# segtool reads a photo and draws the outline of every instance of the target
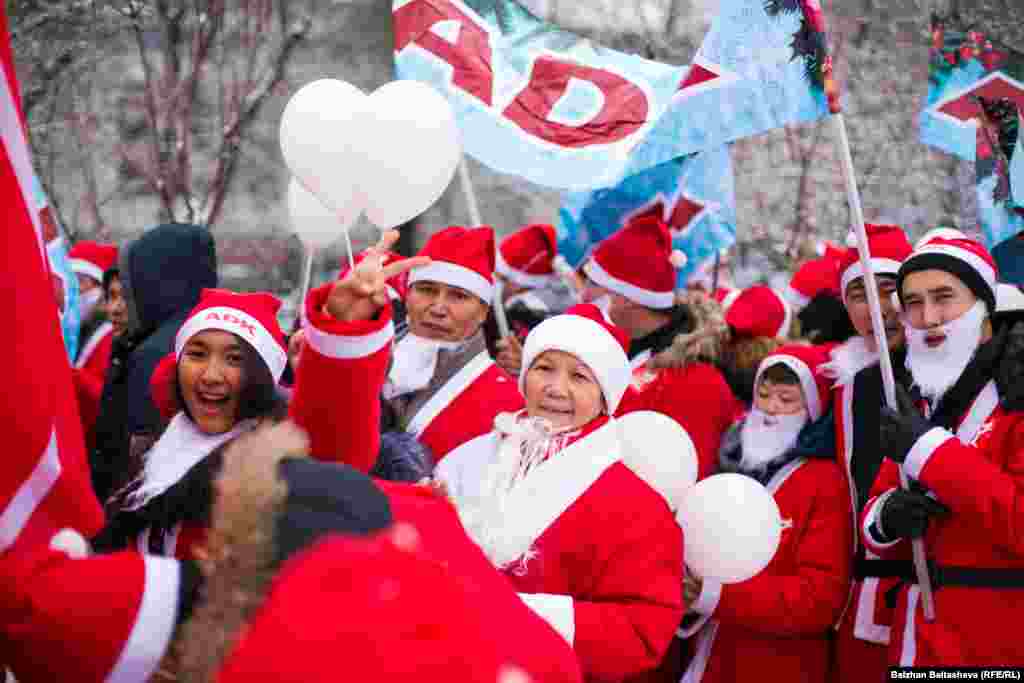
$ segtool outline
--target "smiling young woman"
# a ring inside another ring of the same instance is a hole
[[[155,371],[151,384],[155,402],[170,421],[161,435],[140,458],[138,475],[108,503],[109,524],[96,542],[104,550],[138,544],[152,553],[190,558],[193,545],[202,539],[208,517],[212,478],[219,468],[221,447],[265,420],[283,418],[286,407],[276,388],[287,361],[284,338],[275,317],[281,302],[268,293],[243,294],[207,289],[176,335],[174,353],[166,356]]]

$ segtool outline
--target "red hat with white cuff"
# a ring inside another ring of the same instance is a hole
[[[92,241],[80,241],[69,250],[68,255],[70,268],[73,272],[90,277],[102,284],[104,272],[117,266],[119,250],[117,246],[104,244]]]
[[[500,243],[496,259],[496,272],[519,286],[530,288],[541,288],[549,285],[558,280],[555,263],[557,256],[557,238],[555,229],[552,225],[542,224],[533,224],[525,227],[504,238]]]
[[[493,229],[487,226],[470,229],[458,226],[452,226],[432,235],[418,255],[432,258],[432,263],[410,270],[408,277],[408,286],[420,281],[437,282],[465,290],[481,299],[489,305],[492,301],[494,290],[493,274],[495,270],[495,246]]]

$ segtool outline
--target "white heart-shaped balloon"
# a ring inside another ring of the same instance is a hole
[[[303,86],[290,99],[283,112],[280,127],[280,144],[285,161],[295,178],[324,205],[335,212],[344,230],[357,219],[364,207],[358,180],[361,148],[357,143],[363,133],[360,129],[367,97],[360,89],[346,82],[333,79],[320,79]]]
[[[396,227],[416,217],[430,207],[444,192],[453,178],[462,154],[455,117],[448,101],[431,86],[416,81],[398,80],[384,85],[367,98],[360,127],[359,144],[363,161],[359,165],[359,181],[367,218],[381,229]]]

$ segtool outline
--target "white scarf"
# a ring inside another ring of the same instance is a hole
[[[181,480],[189,470],[224,443],[255,427],[258,421],[254,419],[240,421],[231,431],[214,435],[203,433],[184,412],[179,412],[172,419],[165,431],[145,456],[144,468],[139,480],[139,486],[129,493],[125,510],[136,510]]]
[[[913,377],[915,384],[920,388],[922,396],[934,407],[959,378],[976,353],[981,341],[982,328],[987,312],[984,302],[979,300],[973,307],[954,320],[938,328],[947,337],[938,348],[929,348],[925,342],[929,330],[918,330],[905,323],[908,350],[906,365]]]
[[[425,388],[433,377],[437,364],[438,355],[441,350],[454,351],[461,346],[461,342],[449,342],[433,340],[418,336],[410,332],[395,345],[392,358],[392,363],[387,380],[382,390],[385,399],[389,399]]]
[[[573,429],[552,430],[545,420],[526,417],[524,412],[514,416],[503,413],[495,422],[495,427],[502,435],[496,455],[484,472],[479,497],[471,501],[465,499],[458,509],[460,518],[467,533],[496,567],[501,570],[518,564],[522,570],[535,553],[532,549],[534,537],[516,533],[515,510],[506,510],[509,493],[528,479],[532,470],[560,451],[580,432]]]
[[[753,408],[741,427],[741,467],[745,470],[756,470],[760,469],[786,452],[796,444],[799,434],[808,421],[808,415],[805,410],[794,414],[770,416],[757,408]]]
[[[879,361],[879,355],[877,351],[871,351],[862,336],[854,336],[840,346],[832,350],[830,362],[820,365],[820,370],[823,375],[833,381],[835,386],[844,386],[852,384],[854,377],[862,370]]]

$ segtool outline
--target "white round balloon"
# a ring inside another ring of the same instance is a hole
[[[690,436],[682,426],[672,418],[661,413],[650,411],[636,411],[617,419],[622,447],[622,462],[663,496],[673,511],[679,507],[686,491],[695,484],[698,474],[698,463],[696,450]]]
[[[355,220],[364,209],[358,177],[363,170],[360,165],[361,160],[356,143],[364,133],[360,129],[367,97],[362,91],[349,83],[332,79],[321,79],[307,84],[298,90],[289,101],[282,115],[279,134],[283,157],[293,175],[325,205],[333,209],[341,221]]]
[[[342,219],[324,205],[293,176],[289,184],[287,192],[287,203],[293,229],[302,242],[309,247],[320,248],[328,246],[344,232],[358,218],[358,214]]]
[[[382,229],[389,229],[405,223],[428,209],[443,193],[450,183],[461,159],[461,148],[454,114],[448,101],[429,85],[415,81],[397,80],[382,86],[368,98],[359,128],[361,133],[358,143],[363,161],[358,164],[360,189],[365,201],[365,211],[368,219]]]
[[[769,564],[778,548],[781,536],[782,524],[779,509],[774,499],[765,487],[750,477],[736,473],[722,473],[700,481],[687,492],[677,513],[677,517],[684,534],[685,561],[698,576],[726,583],[738,583],[753,577]]]

